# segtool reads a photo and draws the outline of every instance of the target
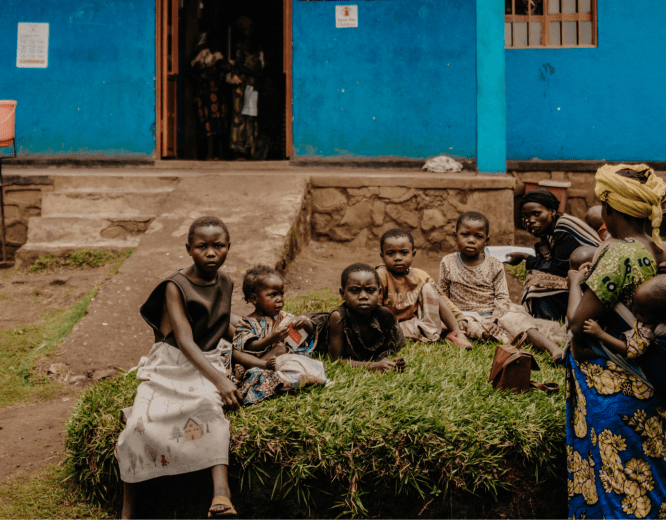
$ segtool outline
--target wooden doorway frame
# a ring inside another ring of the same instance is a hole
[[[287,159],[291,160],[293,157],[293,80],[292,57],[293,52],[292,9],[292,0],[283,0],[283,67],[286,78],[286,97],[285,101],[286,105],[286,148],[285,152]]]
[[[156,74],[155,79],[156,101],[155,107],[156,115],[155,137],[156,141],[156,154],[158,159],[165,157],[176,157],[177,151],[177,83],[179,71],[179,41],[178,37],[179,25],[179,0],[156,0]]]
[[[156,119],[155,132],[155,153],[157,161],[169,156],[176,157],[177,121],[176,116],[176,106],[172,107],[173,117],[164,117],[167,94],[175,101],[177,97],[175,93],[168,92],[165,87],[170,79],[178,78],[178,54],[177,23],[174,37],[169,40],[169,36],[164,29],[169,5],[171,9],[171,16],[178,16],[179,0],[156,0],[155,19],[155,62],[156,66],[155,85],[156,100],[155,105],[155,115]],[[286,81],[285,91],[286,117],[286,148],[285,152],[287,159],[291,159],[293,155],[293,83],[292,60],[293,47],[292,14],[292,0],[283,0],[283,70]],[[171,55],[176,58],[169,63],[167,53],[162,51],[169,45],[177,51]],[[168,127],[169,123],[172,127],[170,133]],[[164,139],[164,135],[173,137]]]

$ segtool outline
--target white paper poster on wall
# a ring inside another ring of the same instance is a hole
[[[20,22],[18,26],[17,51],[17,57],[16,66],[19,68],[48,68],[49,23],[24,23]]]
[[[336,5],[336,28],[347,28],[358,27],[358,5]]]

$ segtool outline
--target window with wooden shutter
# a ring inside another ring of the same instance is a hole
[[[596,0],[505,0],[505,48],[581,48],[597,46],[597,21]]]

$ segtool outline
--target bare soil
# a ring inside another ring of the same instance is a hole
[[[92,380],[73,377],[65,372],[59,374],[65,385],[62,394],[47,402],[32,400],[3,409],[0,414],[0,482],[19,468],[35,469],[61,461],[64,447],[64,425],[79,394]],[[56,273],[27,274],[0,269],[0,328],[13,328],[38,321],[45,312],[51,312],[71,306],[96,284],[103,284],[109,280],[108,266],[94,269],[63,269]],[[356,262],[365,262],[375,266],[382,263],[378,250],[351,249],[347,246],[331,242],[313,242],[303,250],[285,272],[287,295],[295,295],[328,288],[336,292],[340,286],[340,274],[347,265]],[[107,368],[108,353],[97,352],[89,344],[70,344],[66,350],[61,349],[57,354],[58,363],[68,366],[78,366],[84,358],[91,374],[93,369]],[[442,255],[418,250],[413,266],[427,271],[436,281]],[[507,278],[512,301],[519,302],[523,285],[510,274]],[[119,351],[119,356],[132,357],[127,359],[115,359],[115,366],[132,366],[139,360],[135,352]],[[50,364],[47,360],[37,370],[46,370]]]
[[[5,408],[0,411],[0,482],[19,468],[35,469],[61,461],[64,444],[64,425],[83,385],[71,383],[63,388],[63,392],[54,399],[46,402],[36,399]],[[29,274],[6,269],[0,270],[0,329],[15,328],[39,321],[46,312],[52,312],[69,307],[78,301],[94,286],[102,283],[110,277],[108,267],[81,269],[63,269],[57,272],[36,274]],[[81,352],[71,351],[68,356],[81,356]],[[47,361],[40,370],[46,371],[49,365]],[[68,375],[60,373],[62,379]]]

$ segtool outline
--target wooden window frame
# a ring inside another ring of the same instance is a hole
[[[543,14],[533,16],[528,8],[528,15],[505,14],[505,24],[511,23],[511,46],[505,45],[505,49],[534,49],[553,48],[557,49],[568,48],[595,48],[598,46],[597,33],[597,0],[590,0],[590,13],[563,13],[549,14],[549,2],[558,0],[543,0]],[[577,22],[577,35],[580,40],[581,29],[581,22],[592,22],[592,44],[563,45],[563,23],[565,22]],[[526,46],[515,46],[515,23],[527,22],[528,33]],[[560,39],[562,45],[553,45],[550,41],[550,22],[560,22]],[[531,24],[538,22],[541,24],[541,42],[537,45],[530,45],[530,38]],[[521,0],[511,0],[512,4],[512,13],[516,13],[516,3]]]

